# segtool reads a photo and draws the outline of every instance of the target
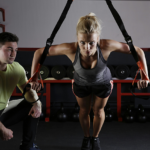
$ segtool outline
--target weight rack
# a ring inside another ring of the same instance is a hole
[[[50,120],[50,114],[51,98],[51,84],[56,83],[72,83],[72,80],[43,80],[43,81],[46,85],[46,92],[42,95],[45,96],[46,96],[46,113],[45,122],[49,122]],[[132,94],[130,93],[122,93],[121,90],[121,85],[124,83],[129,83],[131,84],[133,80],[113,80],[113,83],[117,84],[117,113],[118,121],[120,122],[122,121],[121,112],[121,97],[124,96],[132,96]],[[135,95],[142,96],[150,96],[150,93],[134,93]],[[12,95],[13,96],[22,96],[22,93],[17,93],[16,91],[16,87]],[[72,85],[70,85],[70,88],[72,88]],[[139,80],[134,81],[136,82]],[[40,95],[39,93],[38,95]]]

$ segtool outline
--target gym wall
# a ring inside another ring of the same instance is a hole
[[[12,32],[16,34],[20,38],[19,47],[44,47],[46,39],[48,38],[60,16],[63,10],[67,0],[28,0],[24,1],[16,0],[0,0],[0,7],[5,9],[6,13],[6,20],[4,23],[2,20],[2,15],[0,15],[0,22],[6,25],[6,31]],[[124,39],[105,1],[101,0],[74,0],[72,5],[67,16],[54,41],[54,44],[57,44],[65,42],[71,42],[76,40],[76,30],[75,32],[77,22],[80,17],[86,15],[91,12],[94,12],[97,16],[102,22],[102,26],[103,28],[101,38],[113,39],[115,40],[124,42]],[[149,27],[150,25],[150,17],[149,15],[150,1],[137,1],[133,0],[133,1],[112,0],[114,6],[119,13],[123,20],[126,28],[128,32],[132,37],[135,45],[145,48],[150,47],[149,37],[150,33]]]

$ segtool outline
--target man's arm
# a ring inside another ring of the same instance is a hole
[[[24,96],[26,100],[32,104],[33,105],[28,115],[30,115],[34,118],[36,118],[40,117],[41,113],[41,104],[40,100],[37,99],[39,99],[37,94],[36,91],[30,88],[28,89],[27,90],[27,91]],[[21,90],[22,94],[23,92],[23,91],[26,85],[26,83],[20,86],[17,87]],[[36,101],[37,100],[39,101]],[[33,103],[34,102],[36,103]]]
[[[36,101],[38,98],[38,96],[35,90],[31,89],[32,88],[27,88],[26,92],[24,96],[27,101],[31,103]],[[26,83],[20,86],[18,86],[18,87],[23,94],[24,89],[26,85]]]

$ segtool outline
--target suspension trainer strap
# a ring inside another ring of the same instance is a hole
[[[138,62],[139,61],[137,55],[137,53],[133,45],[133,42],[131,36],[129,36],[126,30],[122,20],[120,16],[116,10],[113,6],[111,0],[106,0],[106,2],[113,16],[116,21],[116,22],[120,29],[125,39],[125,40],[129,46],[130,48],[130,50],[136,62]]]
[[[50,37],[50,38],[47,39],[46,45],[40,61],[41,66],[42,65],[47,55],[48,51],[51,46],[53,42],[53,40],[58,31],[62,24],[64,20],[65,19],[71,5],[73,1],[74,0],[68,0],[66,5],[57,23]]]
[[[139,68],[138,72],[140,69],[143,73],[143,76],[144,74],[146,80],[149,80],[146,74],[143,69],[142,65],[138,58],[136,50],[135,50],[131,36],[129,35],[128,34],[126,30],[122,20],[120,16],[116,10],[113,6],[111,0],[106,0],[106,2],[115,20],[123,35],[125,39],[125,40],[129,46],[130,48],[130,52],[131,50],[132,55],[134,58]],[[130,88],[131,93],[135,96],[135,94],[133,94],[133,89],[135,88],[134,83],[136,79],[137,75],[137,73],[132,83],[132,86]],[[141,97],[141,98],[145,99],[149,99],[146,97]],[[137,95],[136,97],[138,97]],[[136,86],[137,88],[137,85]]]
[[[26,92],[26,88],[31,86],[29,84],[29,83],[33,78],[36,74],[39,74],[40,78],[40,81],[42,85],[41,98],[43,94],[42,93],[44,87],[42,79],[40,75],[40,68],[43,63],[44,62],[50,47],[51,47],[51,46],[56,35],[62,24],[65,19],[71,5],[73,1],[74,0],[68,0],[66,5],[56,25],[50,37],[50,38],[47,39],[45,48],[41,57],[40,63],[38,65],[36,71],[32,77],[28,80],[27,84],[24,89],[23,93],[23,97],[24,96]]]

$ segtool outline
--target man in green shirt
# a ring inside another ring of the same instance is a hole
[[[37,92],[31,89],[27,91],[25,95],[25,100],[24,98],[16,100],[9,101],[10,98],[16,86],[23,92],[24,87],[27,83],[27,79],[24,68],[17,62],[13,61],[15,60],[18,48],[18,37],[15,35],[11,33],[7,32],[2,32],[4,33],[0,33],[0,138],[5,141],[9,140],[13,138],[13,131],[8,128],[8,127],[17,123],[21,121],[23,121],[23,133],[22,142],[20,146],[20,150],[40,150],[34,143],[38,123],[41,112],[41,102],[35,100],[38,100],[38,97]]]

